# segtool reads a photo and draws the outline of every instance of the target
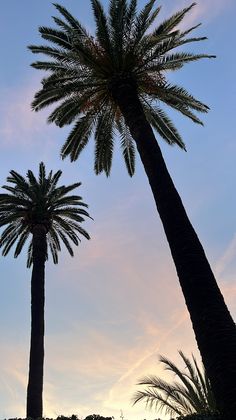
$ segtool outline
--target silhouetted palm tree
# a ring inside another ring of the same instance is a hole
[[[198,365],[196,359],[192,356],[193,362],[180,351],[179,353],[185,364],[185,370],[181,370],[170,360],[160,355],[160,360],[164,365],[166,370],[171,371],[179,380],[172,383],[165,381],[158,377],[152,375],[142,378],[138,383],[138,385],[144,385],[148,387],[143,390],[137,391],[133,397],[134,404],[140,401],[145,401],[147,409],[154,407],[158,410],[164,410],[167,415],[176,416],[183,416],[196,413],[205,414],[214,414],[217,412],[215,398],[212,391],[211,385],[204,368],[201,370]]]
[[[3,188],[9,192],[0,194],[0,226],[7,226],[1,235],[0,244],[1,249],[4,257],[16,243],[14,257],[18,257],[29,237],[27,267],[32,266],[31,289],[31,336],[29,370],[27,394],[27,417],[35,418],[42,417],[42,408],[44,347],[44,313],[45,291],[45,262],[50,251],[54,263],[58,263],[58,253],[61,249],[60,242],[64,244],[69,253],[73,256],[72,243],[77,246],[80,240],[79,234],[89,239],[88,233],[79,225],[84,221],[84,217],[89,217],[88,212],[83,208],[88,206],[82,202],[82,197],[75,195],[67,195],[82,184],[78,182],[68,186],[56,186],[62,173],[59,169],[54,175],[52,171],[46,176],[44,163],[39,164],[39,176],[37,180],[31,170],[27,171],[27,178],[12,170],[7,180],[12,185],[4,185]]]
[[[60,102],[47,119],[61,126],[73,123],[73,127],[62,149],[62,157],[70,156],[72,161],[76,160],[94,132],[95,142],[95,170],[97,174],[103,171],[109,176],[111,166],[115,133],[119,134],[124,158],[129,174],[133,175],[135,167],[134,155],[136,146],[145,169],[163,225],[192,322],[196,338],[206,370],[211,381],[218,405],[229,419],[236,418],[236,328],[219,289],[201,244],[187,216],[181,200],[166,167],[161,151],[153,133],[153,129],[169,144],[185,149],[184,143],[176,128],[161,107],[161,104],[167,105],[191,119],[196,123],[202,124],[194,111],[206,113],[209,108],[191,95],[183,88],[167,82],[167,72],[181,69],[186,63],[213,56],[180,52],[179,47],[207,38],[188,36],[198,25],[194,26],[187,30],[178,29],[178,25],[195,4],[181,10],[154,28],[154,22],[161,8],[154,8],[155,0],[149,0],[143,9],[138,13],[136,0],[110,0],[109,12],[107,16],[99,0],[91,0],[96,25],[95,36],[90,35],[80,22],[69,13],[63,6],[55,5],[61,16],[53,18],[58,28],[39,27],[40,35],[52,45],[30,46],[31,52],[43,54],[49,57],[48,61],[38,61],[33,64],[33,68],[49,71],[49,75],[42,80],[42,87],[36,94],[32,106],[37,111],[55,103]]]

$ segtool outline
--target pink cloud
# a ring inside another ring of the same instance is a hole
[[[137,415],[147,417],[144,406],[131,407],[131,397],[136,388],[136,383],[140,376],[152,373],[166,377],[158,361],[158,354],[161,353],[173,358],[177,357],[177,349],[181,346],[174,347],[171,339],[178,339],[181,330],[190,328],[186,323],[186,314],[183,312],[182,316],[172,328],[167,331],[165,327],[157,329],[154,335],[154,324],[151,328],[151,334],[148,326],[136,342],[132,344],[121,341],[112,340],[110,336],[97,329],[85,328],[80,322],[71,334],[61,334],[51,339],[47,351],[49,371],[46,375],[45,395],[50,403],[45,410],[48,416],[53,414],[50,407],[54,407],[54,411],[58,414],[60,409],[66,410],[70,409],[86,415],[91,407],[82,399],[84,405],[79,404],[81,392],[88,391],[94,410],[98,409],[100,414],[119,416],[119,411],[121,407],[131,420]],[[186,335],[185,340],[181,343],[186,351],[194,351],[194,344]],[[50,385],[52,376],[54,385]],[[167,347],[171,340],[171,348]],[[79,395],[76,403],[75,395]],[[56,353],[53,348],[57,348]]]
[[[7,345],[1,344],[0,357],[2,362],[2,366],[0,371],[0,375],[1,379],[0,384],[1,397],[4,401],[4,405],[0,408],[0,414],[1,418],[10,417],[14,417],[17,412],[18,417],[22,416],[23,418],[25,415],[25,404],[27,380],[27,367],[28,363],[27,356],[22,347],[23,346],[18,346],[17,351],[15,351],[15,346],[12,342]],[[4,408],[4,412],[2,411]]]
[[[37,113],[31,110],[31,104],[34,94],[39,88],[39,80],[32,80],[17,90],[5,89],[2,93],[2,99],[0,103],[0,126],[1,148],[11,148],[17,146],[21,147],[30,146],[34,147],[36,141],[42,141],[42,137],[49,137],[51,132],[51,127],[49,128],[46,123],[47,113],[40,111],[42,112]]]

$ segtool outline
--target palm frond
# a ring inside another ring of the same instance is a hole
[[[209,107],[205,104],[196,99],[183,88],[175,85],[170,85],[166,84],[165,86],[160,86],[156,87],[152,87],[152,92],[154,96],[157,95],[161,101],[178,110],[182,113],[182,109],[189,108],[193,109],[199,112],[205,113],[209,111]]]
[[[68,240],[64,234],[59,228],[57,231],[67,250],[72,257],[74,256],[74,253],[72,248]],[[73,244],[74,243],[77,247],[79,243],[79,241],[78,241],[76,236],[74,236],[72,240]]]
[[[62,198],[63,196],[66,204],[67,199],[69,201],[71,198],[71,196],[65,196],[70,192],[74,190],[74,189],[79,187],[81,184],[81,182],[77,182],[67,186],[62,185],[64,186],[58,187],[55,191],[56,196],[57,194],[57,201],[61,206]],[[79,199],[79,197],[77,196],[73,196],[74,199],[75,197],[78,201]]]
[[[186,374],[186,375],[190,380],[194,386],[196,391],[197,397],[198,395],[198,399],[203,405],[205,396],[204,389],[201,384],[201,378],[199,378],[199,375],[198,375],[196,370],[190,359],[186,357],[182,351],[179,351],[179,353],[181,357],[184,362],[189,373],[190,374]],[[193,357],[193,361],[194,363],[194,359]]]
[[[52,16],[52,18],[58,27],[60,28],[70,35],[73,29],[72,30],[72,26],[67,23],[60,18],[55,16]]]
[[[63,60],[65,57],[65,53],[62,49],[54,48],[50,47],[46,45],[37,46],[33,45],[28,46],[32,53],[37,54],[44,54],[57,60]]]
[[[164,21],[158,26],[153,34],[153,35],[158,36],[163,33],[169,33],[182,21],[184,17],[196,4],[197,3],[192,3],[191,5],[181,10],[173,15],[169,18]]]
[[[14,244],[17,240],[19,236],[18,233],[19,228],[13,232],[12,232],[7,241],[6,240],[4,245],[1,242],[0,241],[0,246],[2,246],[3,245],[2,253],[3,256],[6,256],[9,252]]]
[[[123,120],[121,122],[117,124],[117,127],[120,134],[121,142],[121,146],[123,154],[123,155],[127,169],[128,172],[131,177],[134,175],[135,169],[135,150],[134,141],[132,137],[128,128]]]
[[[181,137],[176,128],[163,110],[157,106],[155,107],[150,106],[147,102],[143,101],[143,106],[145,114],[147,119],[151,125],[166,142],[170,145],[177,144],[181,148],[185,150],[185,145]]]
[[[27,189],[27,182],[25,178],[21,175],[15,171],[13,170],[10,171],[11,176],[7,177],[7,182],[10,182],[17,185],[19,187],[24,190]]]
[[[80,114],[83,114],[85,109],[90,106],[90,104],[94,101],[92,100],[96,101],[97,95],[97,90],[96,88],[92,90],[87,88],[87,92],[81,92],[80,97],[78,94],[77,97],[73,96],[61,102],[59,106],[55,108],[48,118],[48,123],[54,122],[60,127],[70,124],[77,119]]]
[[[30,170],[28,170],[27,173],[27,177],[29,181],[30,186],[33,187],[36,185],[37,185],[37,180],[32,171]]]
[[[28,229],[24,229],[24,230],[21,234],[15,248],[14,257],[17,258],[21,252],[28,238],[30,233]]]
[[[114,118],[111,108],[107,108],[98,118],[95,133],[95,161],[94,165],[95,173],[98,174],[104,171],[107,177],[109,176],[111,168],[113,152],[113,135],[114,137],[113,128],[113,122]]]
[[[51,234],[47,240],[47,244],[51,252],[52,258],[53,258],[53,262],[54,264],[58,264],[58,251],[59,251],[54,240],[53,239],[52,235]]]
[[[13,222],[16,222],[19,218],[21,219],[23,215],[23,212],[20,213],[19,211],[15,212],[13,211],[10,213],[5,214],[5,208],[3,213],[1,210],[0,221],[0,226],[5,226],[3,225],[9,224]]]
[[[142,391],[137,391],[134,395],[133,400],[133,404],[135,404],[138,402],[144,401],[147,409],[151,409],[150,410],[154,409],[157,411],[165,411],[166,414],[173,415],[181,415],[181,411],[174,405],[168,400],[159,393],[153,390],[148,389],[150,390]]]
[[[28,248],[27,255],[27,268],[30,268],[33,262],[33,248],[32,239],[31,241]]]
[[[54,5],[55,7],[66,20],[71,28],[75,30],[81,35],[85,37],[88,37],[88,34],[86,30],[77,19],[74,18],[65,7],[56,3],[54,3]]]
[[[130,41],[130,37],[132,30],[133,24],[134,26],[135,19],[137,12],[137,0],[130,0],[130,2],[128,6],[127,4],[126,10],[124,24],[124,29],[127,42],[128,41]]]
[[[0,246],[3,246],[5,243],[10,241],[13,236],[18,235],[18,234],[21,224],[18,220],[14,220],[16,221],[10,223],[4,230],[1,235],[0,242]]]
[[[199,60],[203,58],[214,58],[216,57],[212,55],[202,54],[180,53],[176,53],[174,54],[169,54],[162,57],[161,58],[159,62],[159,65],[156,65],[156,70],[158,71],[162,71],[173,70],[171,71],[177,70],[183,67],[185,65],[184,64]]]
[[[42,38],[55,44],[65,49],[66,50],[71,50],[71,42],[70,38],[67,33],[64,32],[64,31],[41,26],[40,28],[39,26],[39,33],[41,34]],[[33,51],[31,52],[37,52],[35,51],[34,50],[34,45],[33,47]],[[30,45],[28,49],[32,50]]]
[[[66,69],[64,64],[60,62],[48,61],[37,61],[31,64],[31,66],[36,69],[43,70],[53,72],[65,71]]]
[[[144,377],[139,380],[138,385],[145,386],[145,389],[139,391],[134,394],[133,399],[134,404],[141,401],[145,401],[147,408],[154,408],[158,410],[164,410],[166,414],[183,416],[188,414],[199,413],[203,414],[212,413],[216,413],[216,408],[214,402],[212,406],[212,399],[207,397],[205,390],[210,379],[204,377],[200,370],[195,358],[192,355],[193,362],[185,356],[183,352],[179,351],[180,356],[185,364],[185,369],[181,370],[170,360],[164,356],[160,356],[160,360],[164,365],[165,369],[168,370],[177,377],[177,381],[170,383],[152,375]]]
[[[92,7],[94,15],[96,26],[96,36],[99,43],[102,48],[110,54],[112,53],[110,38],[109,29],[107,19],[103,8],[99,0],[91,0]]]
[[[112,46],[113,55],[112,53],[113,62],[115,65],[116,71],[121,71],[123,67],[123,54],[125,46],[125,40],[128,34],[127,21],[126,15],[127,13],[127,0],[111,0],[109,8],[109,29]]]
[[[62,159],[69,155],[71,160],[72,161],[76,161],[78,157],[84,148],[87,144],[93,129],[96,120],[93,113],[88,113],[82,117],[76,122],[67,139],[61,150]]]
[[[143,37],[149,26],[152,22],[153,18],[151,17],[150,17],[153,6],[156,0],[149,0],[147,3],[136,17],[135,24],[135,28],[132,32],[132,36],[134,40],[134,45],[137,45],[140,40]],[[155,16],[159,13],[160,9],[159,7],[155,12],[154,11]]]

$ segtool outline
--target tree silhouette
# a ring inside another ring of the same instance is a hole
[[[58,263],[58,253],[61,249],[61,241],[72,257],[73,251],[71,244],[78,246],[81,235],[89,239],[88,233],[80,226],[85,217],[89,217],[88,212],[84,209],[88,206],[82,202],[82,197],[75,195],[67,195],[82,183],[75,183],[68,186],[56,186],[62,173],[59,169],[54,175],[51,170],[46,177],[44,162],[39,164],[39,175],[37,180],[32,171],[28,170],[26,179],[12,169],[7,180],[10,185],[3,186],[7,193],[0,193],[0,226],[7,226],[1,235],[0,244],[3,256],[7,255],[11,248],[15,245],[14,257],[18,257],[28,239],[31,238],[28,247],[27,267],[32,266],[31,289],[31,334],[29,372],[27,394],[27,411],[26,416],[34,419],[42,417],[43,405],[43,375],[44,353],[44,313],[45,291],[45,263],[50,252],[54,263]]]
[[[99,0],[91,0],[95,23],[95,36],[90,35],[83,25],[62,6],[54,4],[61,17],[53,17],[57,28],[39,27],[39,33],[50,45],[30,46],[31,52],[43,54],[49,58],[45,61],[35,61],[33,68],[49,71],[49,75],[43,78],[41,89],[36,93],[32,106],[35,111],[59,102],[47,120],[61,127],[70,124],[74,125],[61,151],[62,157],[69,156],[72,161],[76,160],[93,133],[95,140],[95,161],[94,168],[96,173],[104,172],[109,176],[111,168],[115,133],[119,134],[124,158],[129,174],[133,175],[135,167],[135,148],[138,151],[149,181],[170,248],[202,358],[219,406],[227,419],[236,418],[236,328],[219,289],[201,244],[188,218],[180,197],[169,174],[153,131],[157,132],[167,143],[185,149],[183,140],[172,122],[160,105],[167,105],[197,123],[202,124],[195,112],[207,113],[209,107],[196,99],[182,87],[169,83],[167,79],[168,72],[178,70],[186,64],[200,59],[213,57],[206,54],[196,54],[180,51],[180,47],[207,39],[203,37],[192,37],[190,33],[200,25],[196,25],[186,30],[181,30],[178,26],[186,15],[194,7],[195,3],[181,10],[155,27],[154,22],[160,11],[160,7],[154,7],[156,0],[149,0],[138,13],[136,0],[110,0],[109,10],[107,15]]]

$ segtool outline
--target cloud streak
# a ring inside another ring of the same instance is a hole
[[[39,80],[34,79],[24,84],[20,89],[6,89],[2,91],[0,105],[0,129],[1,143],[0,145],[1,149],[11,149],[17,147],[30,148],[34,148],[37,143],[42,141],[42,137],[47,137],[47,144],[49,144],[51,135],[51,128],[49,130],[46,124],[46,113],[42,111],[39,114],[31,110],[31,103],[35,93],[39,87]]]
[[[220,278],[223,276],[225,271],[231,263],[231,262],[235,261],[236,257],[236,233],[235,233],[232,240],[229,243],[227,247],[220,258],[217,262],[215,266],[215,268],[216,276]]]
[[[211,21],[218,17],[222,12],[230,10],[230,9],[233,4],[233,0],[224,0],[226,1],[218,0],[214,0],[214,7],[212,7],[212,0],[199,0],[197,3],[185,17],[181,23],[180,27],[185,29],[199,23],[202,19],[206,22],[207,21]],[[186,0],[178,1],[178,4],[174,6],[168,14],[169,15],[175,13],[183,8],[188,7],[190,3]]]

